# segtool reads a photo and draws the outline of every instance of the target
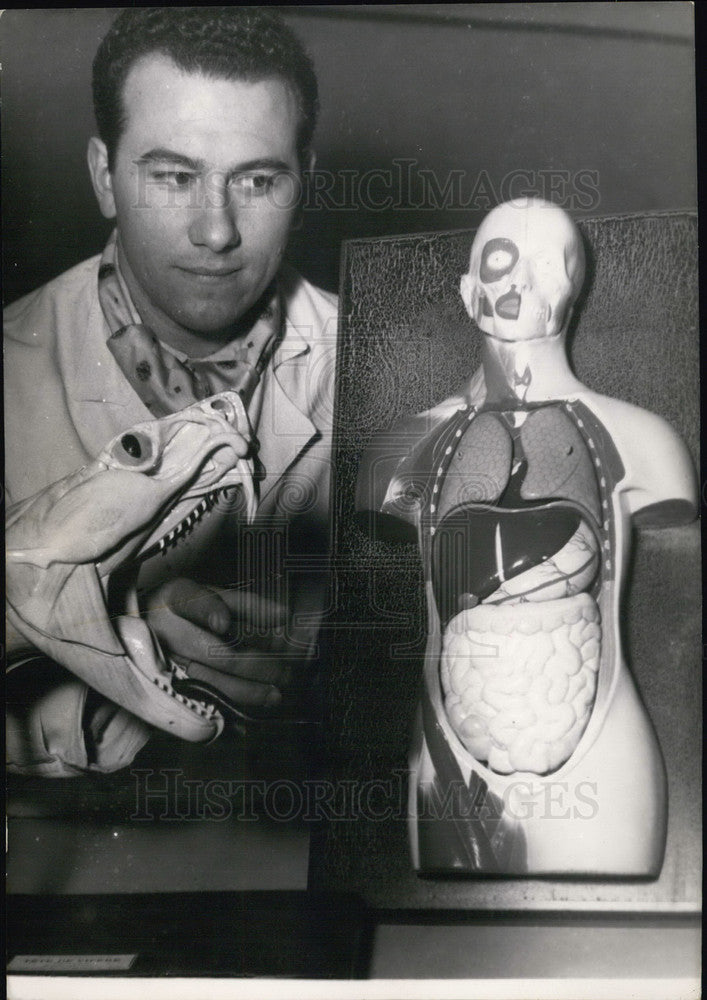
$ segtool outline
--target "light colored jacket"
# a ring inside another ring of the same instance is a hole
[[[4,313],[6,493],[8,505],[30,496],[92,460],[111,438],[138,422],[153,419],[116,364],[106,345],[109,334],[97,295],[98,256],[84,262],[9,307]],[[287,331],[258,385],[249,412],[259,443],[258,456],[264,471],[251,538],[279,535],[278,552],[264,555],[270,577],[284,574],[295,581],[290,588],[291,610],[298,625],[297,641],[308,656],[313,652],[325,588],[337,313],[337,297],[314,287],[286,265],[280,274]],[[86,686],[64,671],[60,683],[44,685],[36,704],[10,720],[9,748],[15,770],[64,776],[88,769],[106,771],[127,765],[150,733],[143,722],[118,711],[89,760],[81,731]],[[165,558],[146,563],[139,584],[146,588],[174,575],[197,575],[200,553],[234,543],[232,518],[211,517]],[[25,646],[22,636],[14,636],[16,648]]]

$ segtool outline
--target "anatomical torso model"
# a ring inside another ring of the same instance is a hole
[[[620,600],[629,554],[631,522],[657,525],[689,521],[695,514],[694,472],[683,442],[661,417],[588,389],[574,377],[567,362],[565,338],[574,303],[585,277],[581,236],[563,211],[543,201],[504,204],[489,214],[478,231],[460,288],[465,307],[482,332],[482,367],[461,396],[397,426],[406,451],[395,464],[363,463],[362,505],[415,526],[422,556],[429,615],[423,691],[410,763],[410,835],[414,868],[424,873],[542,874],[651,876],[659,873],[665,845],[667,806],[665,770],[655,734],[621,655]]]

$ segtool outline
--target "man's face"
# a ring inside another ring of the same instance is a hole
[[[298,119],[296,100],[284,82],[274,78],[252,83],[184,73],[166,57],[156,54],[139,59],[127,76],[122,97],[127,121],[119,141],[112,173],[102,161],[105,190],[101,194],[94,165],[91,169],[103,214],[117,218],[122,269],[141,318],[169,343],[190,353],[207,353],[233,336],[233,324],[260,298],[278,270],[296,212],[299,169],[296,140]]]

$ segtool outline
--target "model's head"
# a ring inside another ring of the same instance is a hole
[[[296,36],[278,15],[261,7],[234,7],[192,8],[153,7],[126,10],[118,16],[99,47],[93,63],[93,101],[99,135],[105,144],[111,169],[128,114],[124,99],[124,89],[127,77],[134,65],[145,56],[160,54],[184,72],[216,78],[249,82],[278,79],[287,86],[295,100],[298,115],[297,146],[301,165],[306,167],[318,111],[318,86],[313,64]]]
[[[585,260],[581,236],[571,218],[559,207],[539,199],[523,199],[502,204],[490,212],[479,227],[472,246],[469,270],[462,278],[460,289],[467,311],[484,333],[503,341],[522,341],[562,335],[566,332],[573,305],[583,284]]]

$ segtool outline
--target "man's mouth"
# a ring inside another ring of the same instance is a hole
[[[217,280],[231,277],[239,272],[240,268],[231,266],[229,267],[188,267],[180,266],[179,269],[185,273],[204,280]]]
[[[513,290],[504,294],[496,301],[495,310],[498,316],[504,319],[511,320],[517,320],[520,311],[521,299],[520,294]]]

